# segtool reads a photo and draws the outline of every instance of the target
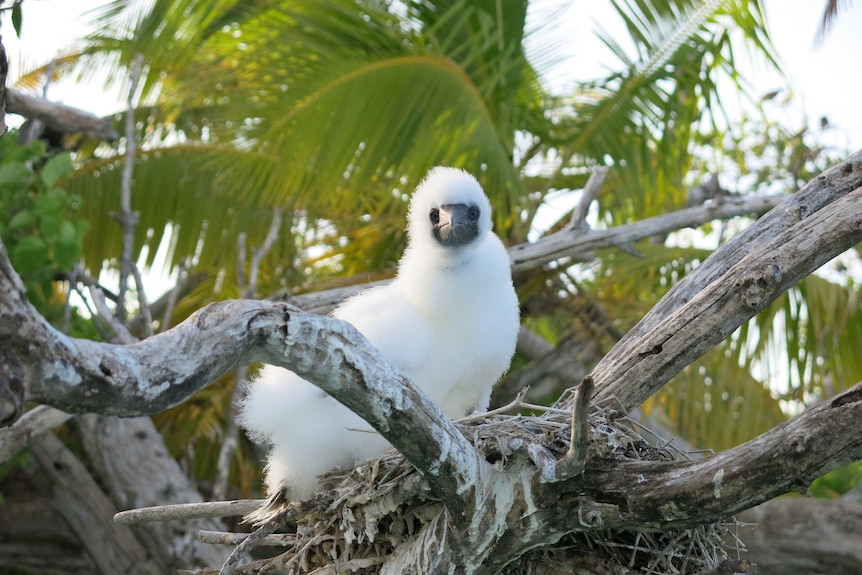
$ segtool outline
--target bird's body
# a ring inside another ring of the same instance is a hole
[[[507,369],[514,351],[519,325],[518,301],[512,283],[508,253],[491,229],[490,204],[475,179],[467,173],[449,168],[434,168],[418,188],[412,197],[408,219],[409,241],[395,280],[388,285],[372,288],[346,301],[332,315],[352,323],[362,334],[430,397],[448,417],[461,417],[473,409],[485,410],[493,385]],[[331,469],[379,455],[389,449],[388,442],[370,429],[367,423],[312,384],[280,367],[265,366],[242,405],[242,423],[254,436],[271,443],[266,474],[268,496],[292,500],[308,497],[318,488],[317,476]]]

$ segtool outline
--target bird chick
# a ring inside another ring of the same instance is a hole
[[[458,418],[474,410],[486,410],[493,385],[508,368],[515,349],[519,325],[519,311],[507,251],[492,229],[491,206],[479,183],[469,173],[453,168],[434,167],[413,193],[408,211],[408,245],[399,263],[397,277],[388,285],[372,288],[349,299],[334,311],[332,316],[350,322],[451,418]],[[319,489],[318,476],[332,469],[381,455],[392,446],[363,420],[318,388],[286,369],[267,365],[251,386],[241,408],[241,423],[254,439],[270,443],[265,476],[268,498],[262,509],[247,519],[262,521],[288,501],[305,499]]]

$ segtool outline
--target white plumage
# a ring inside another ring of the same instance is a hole
[[[400,261],[396,279],[387,285],[370,289],[346,301],[332,315],[351,323],[432,399],[448,417],[458,418],[473,410],[486,410],[493,385],[508,368],[515,347],[519,324],[518,302],[512,283],[509,259],[504,246],[492,231],[491,206],[477,181],[469,173],[452,168],[434,167],[413,193],[408,214],[408,246]],[[360,418],[316,387],[286,369],[267,365],[250,388],[241,410],[241,422],[255,439],[268,441],[271,447],[265,477],[270,509],[279,501],[305,499],[318,489],[318,476],[334,468],[383,454],[391,446]],[[256,519],[267,516],[263,509]]]

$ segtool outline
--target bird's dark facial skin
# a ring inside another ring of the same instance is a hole
[[[431,223],[434,237],[442,246],[455,247],[466,245],[478,236],[479,230],[479,221],[481,213],[479,207],[474,204],[447,204],[432,208],[429,212],[429,219]]]

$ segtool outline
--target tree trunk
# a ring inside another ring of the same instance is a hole
[[[115,510],[175,503],[188,503],[204,500],[174,458],[169,454],[160,434],[148,417],[125,419],[87,414],[78,419],[82,442],[90,464],[115,503]],[[230,548],[204,544],[189,536],[197,530],[225,530],[222,522],[216,519],[196,519],[187,521],[137,526],[136,535],[147,548],[150,555],[161,563],[162,572],[185,568],[220,564],[227,558]]]
[[[782,497],[770,501],[746,511],[737,517],[741,521],[756,525],[740,529],[740,534],[748,550],[746,557],[756,564],[760,575],[858,575],[862,570],[862,506],[843,501],[796,497]]]

